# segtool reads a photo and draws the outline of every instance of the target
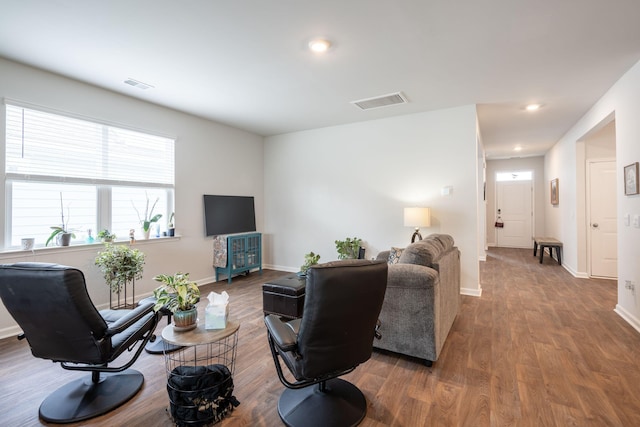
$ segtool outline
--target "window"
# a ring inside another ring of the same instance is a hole
[[[528,181],[532,180],[532,171],[524,171],[520,172],[496,172],[496,181]]]
[[[121,239],[128,239],[130,229],[135,229],[138,239],[141,234],[138,213],[144,217],[146,205],[149,199],[148,211],[155,202],[154,214],[161,213],[167,220],[173,208],[174,174],[174,140],[86,120],[59,115],[11,104],[6,104],[6,213],[7,223],[4,247],[18,247],[23,237],[35,237],[36,245],[43,246],[50,233],[50,227],[61,225],[63,214],[65,223],[76,236],[74,241],[83,243],[88,237],[89,229],[94,239],[98,230],[106,228],[113,232]],[[163,227],[166,222],[161,220],[158,224]],[[152,227],[152,236],[158,230]]]

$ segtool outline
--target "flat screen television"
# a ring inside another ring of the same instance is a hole
[[[256,231],[254,196],[249,196],[204,195],[204,212],[206,236],[211,236]]]

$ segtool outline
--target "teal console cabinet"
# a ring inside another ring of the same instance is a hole
[[[215,266],[216,281],[217,283],[220,274],[226,274],[228,283],[232,283],[232,276],[244,273],[248,274],[251,270],[258,269],[262,275],[262,261],[261,238],[261,233],[245,233],[241,234],[234,234],[225,236],[227,241],[227,263],[225,267]]]

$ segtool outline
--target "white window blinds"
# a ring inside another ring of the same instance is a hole
[[[7,104],[6,174],[8,178],[34,179],[49,181],[76,181],[108,184],[133,185],[144,184],[166,187],[172,187],[174,183],[174,143],[172,139],[58,115]]]

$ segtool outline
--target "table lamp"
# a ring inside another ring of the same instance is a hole
[[[426,207],[408,207],[404,209],[404,226],[409,227],[415,227],[415,230],[413,234],[411,239],[411,243],[414,243],[417,236],[418,240],[423,240],[419,231],[420,227],[430,227],[431,223],[430,218],[430,208]]]

